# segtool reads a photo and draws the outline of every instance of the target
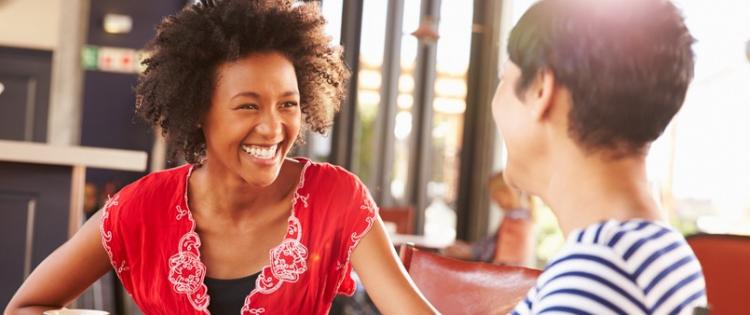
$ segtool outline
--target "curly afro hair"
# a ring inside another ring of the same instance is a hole
[[[146,69],[136,85],[136,113],[152,125],[161,127],[163,134],[176,153],[181,152],[189,163],[198,164],[205,154],[205,139],[198,123],[208,110],[216,83],[218,66],[257,52],[277,51],[287,56],[294,66],[299,86],[304,129],[325,133],[332,124],[334,113],[340,108],[350,73],[343,61],[343,51],[340,46],[334,46],[324,31],[325,20],[321,15],[317,4],[285,0],[225,0],[221,1],[210,1],[188,6],[176,14],[166,17],[157,28],[157,34],[147,47],[151,54],[144,62]]]

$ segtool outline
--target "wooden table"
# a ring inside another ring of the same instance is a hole
[[[453,240],[442,238],[433,238],[422,235],[403,234],[392,233],[390,236],[392,243],[397,247],[407,243],[412,243],[418,247],[432,249],[437,250],[445,248],[454,243],[455,240]]]

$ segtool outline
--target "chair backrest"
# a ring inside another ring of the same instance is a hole
[[[414,226],[414,212],[413,208],[409,207],[383,207],[379,209],[379,214],[381,218],[385,222],[393,222],[396,226],[396,233],[403,234],[412,234]]]
[[[424,296],[444,315],[459,314],[507,314],[524,298],[529,289],[533,287],[541,270],[527,268],[457,260],[434,253],[417,249],[413,245],[407,244],[401,247],[401,258],[409,274]]]
[[[688,242],[695,253],[703,269],[707,290],[707,295],[711,314],[746,314],[750,305],[750,236],[703,234],[698,234],[687,237]]]

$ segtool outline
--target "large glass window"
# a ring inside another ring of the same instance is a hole
[[[697,41],[694,46],[695,58],[695,76],[682,109],[664,136],[654,144],[649,161],[649,172],[655,191],[670,214],[673,222],[685,233],[702,232],[719,233],[750,234],[750,158],[750,125],[746,122],[750,114],[750,34],[750,2],[741,0],[699,1],[675,0],[676,4],[682,9],[688,27]]]
[[[352,169],[370,189],[381,206],[414,206],[419,218],[422,211],[437,210],[453,219],[439,218],[441,234],[455,236],[455,213],[460,165],[460,157],[466,94],[466,76],[469,60],[473,8],[471,2],[419,0],[364,0],[359,61],[357,77],[356,122],[354,130],[353,160]],[[435,44],[426,44],[412,33],[426,27],[440,35]],[[434,8],[440,4],[440,18],[431,17],[425,8]],[[415,171],[415,158],[417,164],[430,166],[425,170]],[[416,143],[428,143],[426,147]]]
[[[451,239],[455,238],[457,200],[460,166],[460,158],[464,125],[464,114],[466,110],[467,74],[469,65],[471,41],[473,12],[472,2],[456,1],[443,1],[440,8],[441,12],[438,27],[439,39],[437,43],[436,68],[432,105],[432,118],[429,135],[431,138],[430,153],[423,158],[430,159],[429,181],[426,188],[429,204],[426,210],[425,234],[445,237]]]
[[[377,137],[375,133],[378,111],[381,101],[382,70],[384,54],[387,7],[389,2],[380,0],[364,0],[362,23],[362,36],[360,48],[359,69],[358,79],[356,107],[358,122],[358,129],[354,130],[356,143],[352,169],[372,190],[374,187],[377,152],[375,152]]]
[[[398,94],[393,134],[395,138],[393,164],[390,180],[390,195],[392,203],[404,205],[409,203],[406,190],[409,177],[410,157],[414,148],[412,144],[414,124],[414,118],[416,107],[414,103],[415,83],[415,73],[418,44],[417,39],[410,34],[419,27],[420,15],[420,1],[408,0],[404,2],[404,12],[401,36],[401,53],[399,59],[401,69],[398,78]]]

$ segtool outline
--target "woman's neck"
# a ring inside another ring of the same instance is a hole
[[[600,156],[581,154],[570,159],[560,160],[542,196],[558,217],[559,224],[566,236],[574,230],[609,219],[620,220],[625,220],[638,218],[652,220],[663,220],[663,216],[656,202],[651,195],[648,188],[644,156],[630,157],[618,159],[605,159]]]
[[[259,211],[286,199],[296,185],[293,166],[286,160],[277,178],[272,184],[266,187],[257,187],[246,182],[240,177],[230,173],[219,165],[214,165],[207,161],[203,165],[195,168],[189,182],[190,193],[191,209],[207,212],[217,215],[233,217],[248,215],[258,215]]]

